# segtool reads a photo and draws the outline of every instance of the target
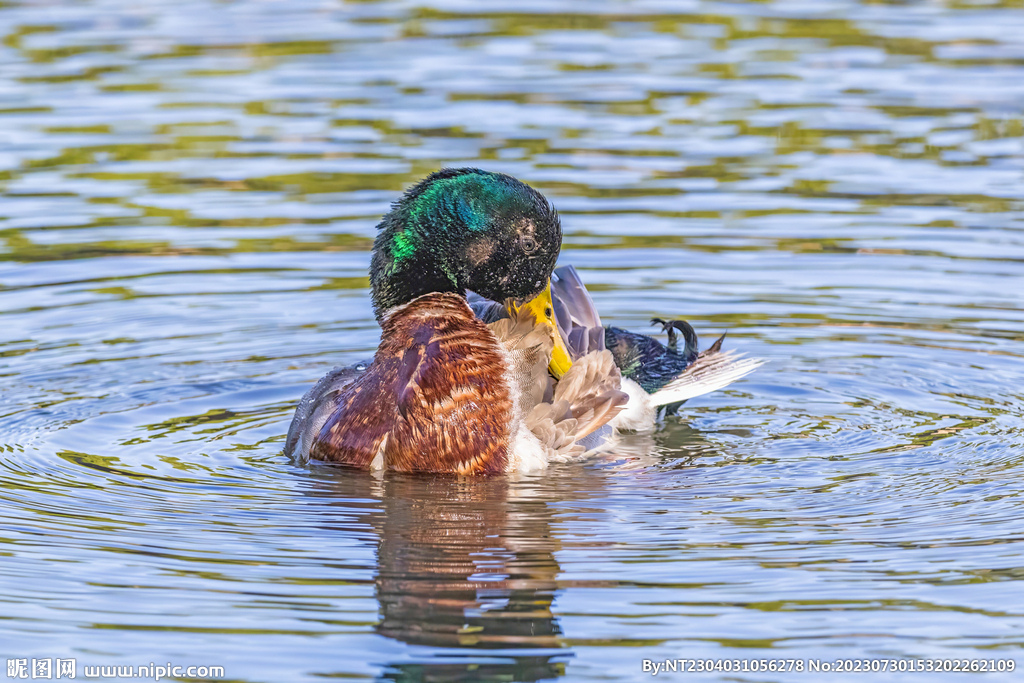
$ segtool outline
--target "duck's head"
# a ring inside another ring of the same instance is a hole
[[[406,191],[379,224],[370,270],[373,303],[378,320],[392,308],[429,292],[450,292],[464,295],[467,289],[504,304],[510,309],[526,306],[540,320],[554,324],[549,280],[560,250],[562,234],[558,214],[542,194],[512,176],[468,168],[437,171]],[[556,349],[551,369],[558,377],[570,367],[569,355],[556,332]]]

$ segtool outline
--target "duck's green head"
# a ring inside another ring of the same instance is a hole
[[[379,224],[370,271],[373,302],[379,320],[387,310],[432,291],[464,294],[468,289],[495,301],[523,304],[544,293],[560,250],[562,234],[558,215],[543,195],[511,176],[471,168],[445,169],[432,174],[406,192]]]

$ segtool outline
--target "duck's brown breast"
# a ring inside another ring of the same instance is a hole
[[[505,356],[493,334],[473,314],[462,297],[452,294],[428,294],[392,311],[382,323],[382,342],[370,367],[364,375],[337,396],[335,410],[314,440],[310,453],[313,458],[367,468],[379,453],[384,457],[384,468],[401,471],[472,473],[504,472],[508,461],[513,418],[510,391],[505,374]]]

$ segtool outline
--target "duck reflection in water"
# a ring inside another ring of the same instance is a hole
[[[399,664],[383,677],[387,680],[508,680],[531,681],[554,678],[564,674],[565,661],[571,654],[561,641],[562,632],[551,608],[557,592],[558,566],[554,554],[558,547],[550,529],[552,510],[543,500],[530,500],[530,485],[500,477],[472,481],[450,478],[426,480],[418,476],[388,476],[383,483],[384,506],[376,585],[381,617],[378,633],[410,644],[489,651],[488,662],[479,662],[481,652],[453,656],[466,662]]]
[[[540,479],[503,477],[469,478],[392,473],[380,475],[317,466],[316,477],[332,496],[341,496],[350,501],[378,499],[360,518],[360,534],[369,523],[379,539],[374,593],[379,605],[378,634],[412,645],[442,649],[409,653],[401,662],[387,663],[379,681],[535,681],[563,676],[566,662],[572,656],[552,609],[558,590],[556,579],[560,570],[554,554],[560,547],[551,527],[555,512],[536,489],[552,485]]]
[[[380,635],[411,645],[438,649],[407,652],[400,662],[385,663],[381,681],[536,681],[561,677],[573,656],[554,611],[560,588],[558,579],[561,569],[555,555],[563,548],[555,524],[573,523],[572,513],[552,506],[551,501],[586,504],[587,499],[598,498],[624,471],[669,467],[654,435],[633,435],[623,440],[615,450],[577,466],[551,469],[542,476],[461,477],[395,473],[372,474],[327,466],[314,466],[318,494],[336,498],[347,507],[355,501],[367,511],[359,517],[358,534],[365,535],[367,523],[378,540],[374,585],[380,615],[375,629]],[[705,453],[713,447],[698,432],[677,424],[689,446]],[[574,543],[584,542],[582,529],[573,530]]]

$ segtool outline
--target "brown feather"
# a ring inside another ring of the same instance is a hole
[[[579,358],[551,391],[551,380],[547,371],[556,332],[552,325],[539,321],[523,307],[511,317],[490,324],[490,328],[509,354],[512,381],[519,390],[518,414],[525,416],[525,425],[548,451],[548,459],[563,460],[583,454],[586,448],[576,442],[602,427],[624,409],[629,396],[620,390],[621,378],[610,351],[592,352]],[[526,351],[535,349],[543,353],[531,356]]]
[[[514,318],[505,318],[489,324],[489,328],[507,352],[511,378],[518,396],[517,415],[524,416],[536,405],[544,400],[546,395],[552,391],[553,381],[548,372],[556,331],[553,326],[537,322],[525,308],[517,312]]]
[[[577,440],[585,437],[601,427],[624,409],[629,399],[627,394],[620,390],[621,382],[620,372],[614,363],[614,358],[609,350],[590,353],[577,360],[566,374],[557,384],[554,393],[554,401],[565,401],[570,404],[573,418],[577,420]]]
[[[317,435],[310,452],[312,457],[367,469],[383,444],[384,467],[391,470],[428,472],[487,473],[504,472],[508,463],[513,417],[512,401],[505,375],[505,357],[494,335],[474,315],[463,298],[454,294],[432,293],[392,310],[382,322],[382,342],[369,369],[335,398],[337,408]]]

